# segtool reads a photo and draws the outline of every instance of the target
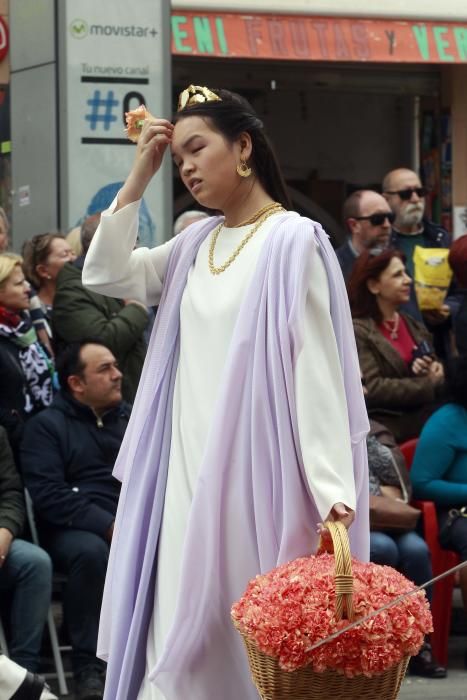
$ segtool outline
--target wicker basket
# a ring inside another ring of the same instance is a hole
[[[320,673],[313,671],[309,665],[292,672],[283,671],[279,666],[277,660],[264,654],[242,633],[248,656],[252,678],[262,700],[324,700],[328,698],[335,700],[396,700],[407,668],[409,657],[405,657],[399,664],[376,676],[369,678],[363,675],[350,678],[331,670]],[[327,522],[326,526],[331,534],[335,557],[336,602],[336,618],[341,619],[345,609],[347,619],[353,620],[351,553],[346,528],[340,523]]]

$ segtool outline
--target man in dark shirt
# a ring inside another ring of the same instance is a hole
[[[344,223],[349,233],[349,238],[336,252],[344,277],[347,283],[355,261],[363,251],[384,249],[388,244],[391,231],[391,227],[394,217],[386,200],[377,192],[370,190],[358,190],[350,195],[344,203],[343,212]]]
[[[426,248],[450,248],[450,236],[447,231],[437,224],[427,219],[425,213],[427,189],[421,185],[421,181],[416,172],[406,168],[399,168],[389,172],[383,179],[383,194],[395,215],[395,219],[391,237],[391,245],[401,251],[406,256],[406,267],[410,276],[414,278],[414,265],[413,258],[416,245]],[[450,356],[450,322],[451,310],[449,305],[445,303],[440,309],[421,312],[418,305],[414,285],[412,285],[410,301],[401,308],[418,320],[424,321],[428,328],[433,334],[437,353],[442,357]]]
[[[129,418],[129,407],[122,403],[121,387],[122,376],[112,351],[98,341],[84,341],[68,346],[56,362],[61,388],[52,405],[30,420],[26,427],[21,448],[21,460],[24,478],[34,503],[42,544],[51,556],[55,567],[67,575],[64,603],[65,620],[72,649],[73,668],[77,684],[77,700],[94,700],[103,696],[102,666],[95,657],[100,609],[109,550],[119,494],[119,484],[111,474]]]
[[[406,267],[409,274],[413,279],[414,273],[413,257],[416,245],[426,248],[448,248],[450,244],[449,234],[440,226],[424,217],[427,191],[422,185],[419,177],[414,171],[404,168],[399,168],[388,173],[383,180],[383,194],[395,216],[391,237],[391,245],[401,251],[406,256]],[[443,323],[449,316],[449,307],[445,304],[440,311],[431,311],[423,314],[424,320],[432,324]],[[419,310],[414,291],[412,289],[412,297],[405,310],[417,319],[423,320]]]

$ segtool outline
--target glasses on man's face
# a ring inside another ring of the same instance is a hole
[[[409,187],[404,189],[395,191],[386,191],[386,194],[394,195],[398,195],[403,201],[407,201],[411,198],[413,193],[417,194],[418,198],[422,198],[426,196],[428,191],[426,187]]]
[[[391,225],[395,220],[395,214],[392,212],[383,212],[381,213],[375,213],[371,215],[367,216],[353,217],[357,220],[368,220],[372,226],[381,226],[387,219]]]

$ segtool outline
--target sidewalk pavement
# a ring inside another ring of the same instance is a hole
[[[426,679],[407,675],[397,700],[467,700],[467,671],[464,666],[464,654],[467,650],[467,637],[462,635],[451,635],[449,642],[449,652],[448,675],[446,679]]]
[[[425,679],[414,676],[407,675],[397,700],[467,700],[467,671],[464,667],[464,654],[467,649],[467,637],[456,635],[449,638],[449,665],[447,679]],[[63,700],[74,700],[75,696],[72,691],[69,696],[61,696]]]
[[[425,679],[407,674],[397,700],[467,700],[467,670],[464,665],[464,655],[467,651],[467,617],[462,609],[460,592],[457,588],[454,593],[452,616],[452,628],[449,644],[448,677],[444,679]],[[68,681],[70,688],[70,694],[66,696],[61,696],[61,700],[77,700],[73,690],[73,682],[71,677]],[[64,660],[65,666],[69,671],[69,654],[66,654]],[[57,692],[56,680],[49,682],[55,692]],[[214,700],[212,697],[205,700]],[[329,700],[327,697],[322,700]]]

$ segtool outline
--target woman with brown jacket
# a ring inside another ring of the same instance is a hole
[[[437,406],[437,400],[444,381],[444,369],[434,354],[431,343],[431,337],[425,327],[410,316],[399,311],[400,306],[409,299],[411,280],[406,271],[403,256],[398,250],[388,249],[377,255],[365,252],[358,259],[354,266],[348,285],[349,299],[351,307],[361,370],[367,389],[366,401],[369,415],[389,428],[399,442],[417,436],[427,418]]]

